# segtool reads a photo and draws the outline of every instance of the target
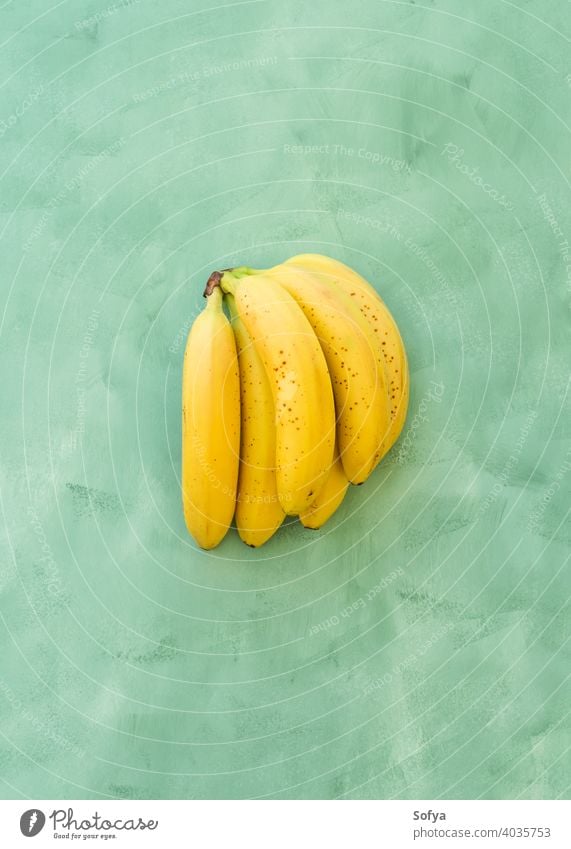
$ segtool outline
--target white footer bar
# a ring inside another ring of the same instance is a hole
[[[160,847],[171,849],[192,846],[211,849],[247,849],[341,849],[377,847],[396,849],[412,847],[501,847],[557,849],[571,849],[571,803],[567,801],[219,801],[182,800],[102,801],[8,800],[0,803],[0,845],[9,849],[14,846],[77,845]]]

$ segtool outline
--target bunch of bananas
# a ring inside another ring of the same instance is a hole
[[[405,420],[409,394],[409,375],[404,345],[393,317],[372,286],[346,265],[322,255],[298,255],[269,270],[261,271],[241,267],[211,274],[206,289],[207,305],[190,330],[184,357],[182,484],[184,513],[188,530],[200,546],[208,550],[221,543],[234,517],[238,532],[245,543],[256,548],[269,540],[287,515],[297,515],[306,528],[320,528],[341,504],[349,484],[362,484],[398,438]],[[230,320],[223,310],[225,300]]]

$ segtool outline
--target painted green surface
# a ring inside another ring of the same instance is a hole
[[[2,3],[0,65],[2,319],[1,560],[0,780],[6,797],[314,798],[569,797],[569,526],[564,526],[569,493],[567,312],[571,283],[570,151],[571,93],[567,2],[327,2],[188,3],[183,1]],[[290,523],[259,553],[243,547],[233,530],[213,553],[199,552],[185,532],[179,501],[181,359],[184,337],[202,303],[201,288],[209,271],[232,264],[270,265],[298,251],[317,250],[344,259],[376,283],[403,328],[412,368],[412,397],[406,434],[365,487],[352,491],[328,528],[315,534]]]

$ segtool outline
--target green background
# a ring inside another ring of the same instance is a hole
[[[60,798],[467,798],[568,797],[571,705],[566,515],[571,463],[565,429],[570,262],[571,71],[568,3],[356,0],[350,4],[262,1],[226,3],[31,1],[0,5],[1,283],[1,575],[0,776],[5,797]],[[412,393],[406,434],[364,488],[351,490],[337,515],[322,532],[308,532],[292,521],[260,552],[245,548],[233,529],[215,552],[200,552],[185,531],[179,498],[181,365],[185,334],[203,303],[200,293],[209,271],[237,263],[263,267],[308,249],[328,253],[351,264],[375,283],[400,323],[410,357]]]

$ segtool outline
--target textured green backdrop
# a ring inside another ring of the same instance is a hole
[[[571,705],[566,517],[571,465],[565,429],[567,311],[570,289],[571,69],[568,4],[564,0],[439,2],[258,0],[234,3],[21,0],[0,5],[1,417],[1,789],[6,797],[59,798],[348,797],[568,797]],[[233,530],[211,554],[199,551],[185,532],[179,499],[181,361],[184,341],[209,271],[232,264],[269,265],[301,250],[319,250],[347,261],[376,283],[403,328],[413,374],[410,413],[404,437],[363,489],[352,491],[328,528],[313,534],[290,522],[261,552],[243,547]]]

